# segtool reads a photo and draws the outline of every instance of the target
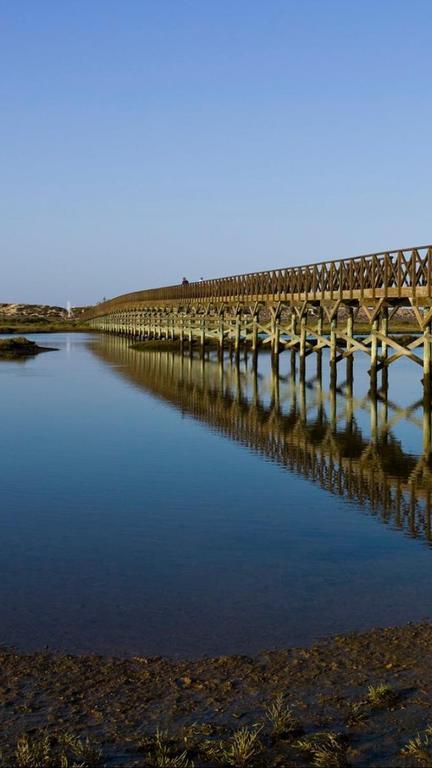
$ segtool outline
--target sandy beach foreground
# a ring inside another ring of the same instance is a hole
[[[245,765],[250,766],[399,766],[432,764],[432,743],[426,729],[432,721],[432,623],[424,623],[333,637],[309,647],[262,653],[256,657],[228,656],[192,661],[137,657],[130,659],[93,656],[73,656],[48,652],[27,654],[4,648],[0,653],[0,711],[3,766],[35,766],[43,759],[40,765],[175,766]]]

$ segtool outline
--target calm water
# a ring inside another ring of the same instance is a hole
[[[279,382],[271,374],[267,356],[260,358],[258,377],[242,362],[239,371],[228,359],[222,368],[213,357],[203,362],[169,353],[136,353],[119,338],[56,334],[30,337],[61,350],[22,362],[0,362],[0,385],[2,402],[0,544],[0,643],[27,649],[48,647],[73,651],[184,655],[255,652],[261,649],[308,642],[331,633],[430,617],[432,601],[429,468],[423,458],[423,416],[418,367],[400,362],[391,371],[388,402],[372,403],[367,396],[366,358],[356,357],[353,396],[343,384],[335,395],[328,391],[327,360],[323,359],[323,386],[312,380],[316,361],[308,359],[310,380],[305,388],[289,379],[289,358],[283,355]]]

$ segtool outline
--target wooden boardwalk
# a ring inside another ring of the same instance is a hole
[[[299,356],[300,370],[304,373],[307,356],[329,346],[332,377],[336,382],[337,364],[343,360],[351,361],[355,352],[370,356],[371,387],[376,388],[377,372],[382,370],[385,378],[390,364],[404,357],[423,368],[423,384],[431,390],[432,249],[430,245],[300,266],[221,278],[128,293],[95,306],[87,316],[91,327],[101,331],[125,335],[138,340],[153,339],[178,340],[181,349],[217,345],[221,355],[226,345],[239,354],[242,346],[247,346],[255,355],[261,345],[269,347],[276,367],[281,352],[288,350]],[[415,338],[403,339],[392,333],[392,321],[400,307],[409,307],[417,327]],[[366,336],[355,334],[360,311],[369,326]]]

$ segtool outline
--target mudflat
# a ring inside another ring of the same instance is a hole
[[[0,339],[0,358],[17,358],[36,355],[43,352],[58,351],[52,347],[43,347],[32,341],[24,337],[14,337],[16,338]]]
[[[0,724],[4,766],[34,765],[22,761],[22,754],[36,754],[44,747],[47,765],[168,766],[336,766],[390,766],[429,765],[432,754],[431,738],[426,729],[432,721],[432,623],[423,623],[332,637],[308,647],[264,652],[255,657],[227,656],[194,660],[136,657],[127,659],[95,656],[75,656],[49,652],[27,654],[6,649],[0,651]]]

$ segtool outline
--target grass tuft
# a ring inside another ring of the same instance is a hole
[[[397,694],[389,684],[384,683],[380,683],[377,685],[371,685],[368,687],[367,698],[367,702],[374,708],[384,708],[392,706],[397,701]]]
[[[419,733],[414,737],[408,741],[401,751],[402,756],[412,761],[414,760],[416,764],[425,768],[432,768],[432,726],[428,726],[422,734]]]
[[[316,768],[348,768],[346,748],[339,735],[332,733],[316,733],[308,736],[295,742],[295,747],[301,751],[307,753],[311,761],[312,765]]]
[[[193,768],[193,763],[189,760],[188,755],[186,750],[179,752],[176,748],[175,741],[169,737],[168,732],[162,730],[158,728],[148,752],[148,764],[154,768]]]
[[[265,709],[266,718],[271,723],[273,735],[278,738],[291,737],[302,732],[301,726],[296,719],[283,694],[278,694],[271,703],[268,704]]]
[[[225,766],[231,766],[234,768],[245,768],[253,763],[255,759],[262,752],[262,745],[259,739],[260,728],[251,729],[244,727],[235,732],[229,740],[216,743],[207,742],[206,749],[207,755],[212,759]]]
[[[7,768],[97,768],[102,765],[102,751],[88,739],[82,740],[69,733],[58,738],[53,738],[45,731],[31,738],[26,734],[22,734],[17,742],[14,757],[14,763]]]

